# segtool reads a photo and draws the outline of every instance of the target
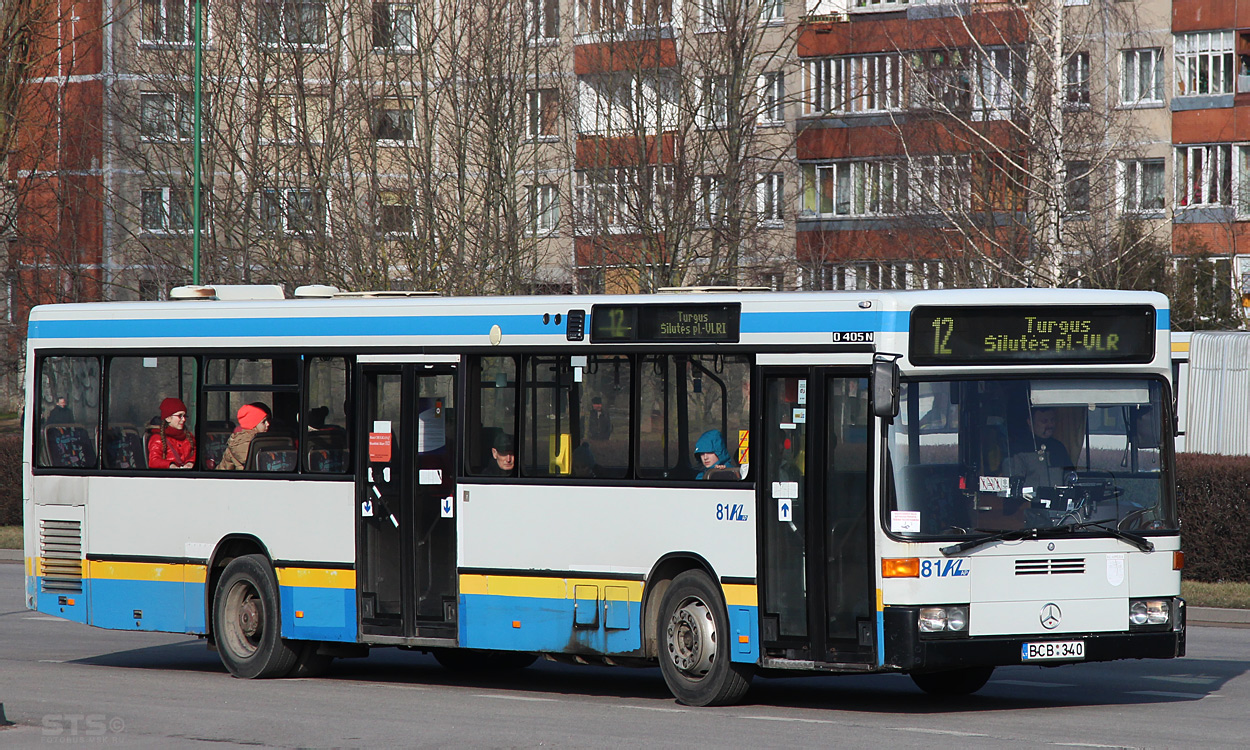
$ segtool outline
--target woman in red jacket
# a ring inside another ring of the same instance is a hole
[[[194,468],[196,455],[194,436],[186,428],[186,405],[179,399],[171,397],[163,400],[160,407],[161,424],[149,437],[148,446],[148,467],[156,469],[176,468]]]

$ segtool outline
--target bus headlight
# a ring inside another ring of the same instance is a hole
[[[1130,601],[1129,622],[1131,627],[1165,626],[1171,622],[1171,599],[1138,599]]]
[[[961,634],[967,632],[969,615],[969,605],[946,605],[940,606],[923,607],[919,610],[918,627],[921,633],[944,633]]]

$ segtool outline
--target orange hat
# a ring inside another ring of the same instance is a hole
[[[239,426],[244,429],[253,429],[268,416],[265,411],[256,406],[249,404],[245,404],[238,409],[237,414],[237,418]]]

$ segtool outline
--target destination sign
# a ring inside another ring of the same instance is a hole
[[[1148,305],[1126,306],[1060,306],[918,307],[911,312],[909,355],[911,362],[918,365],[957,365],[1043,363],[1148,363],[1155,355],[1155,309]]]
[[[661,305],[593,305],[591,317],[591,342],[656,342],[735,343],[739,340],[740,305],[736,304],[686,304],[676,305],[665,304]]]

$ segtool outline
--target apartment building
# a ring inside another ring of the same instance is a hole
[[[250,0],[205,5],[202,274],[205,281],[331,283],[353,288],[433,288],[449,293],[628,291],[691,283],[822,289],[1018,284],[1131,285],[1142,281],[1141,248],[1163,247],[1169,263],[1202,265],[1201,281],[1217,291],[1250,279],[1250,252],[1238,248],[1250,216],[1250,128],[1239,115],[1250,85],[1250,11],[1241,0],[1048,0],[1044,2],[899,0],[449,0],[437,3],[342,0]],[[30,302],[85,298],[152,298],[191,277],[193,4],[190,0],[94,1],[65,16],[57,64],[30,84],[48,92],[23,141],[41,146],[7,164],[23,223],[9,253],[10,305],[16,332]]]

